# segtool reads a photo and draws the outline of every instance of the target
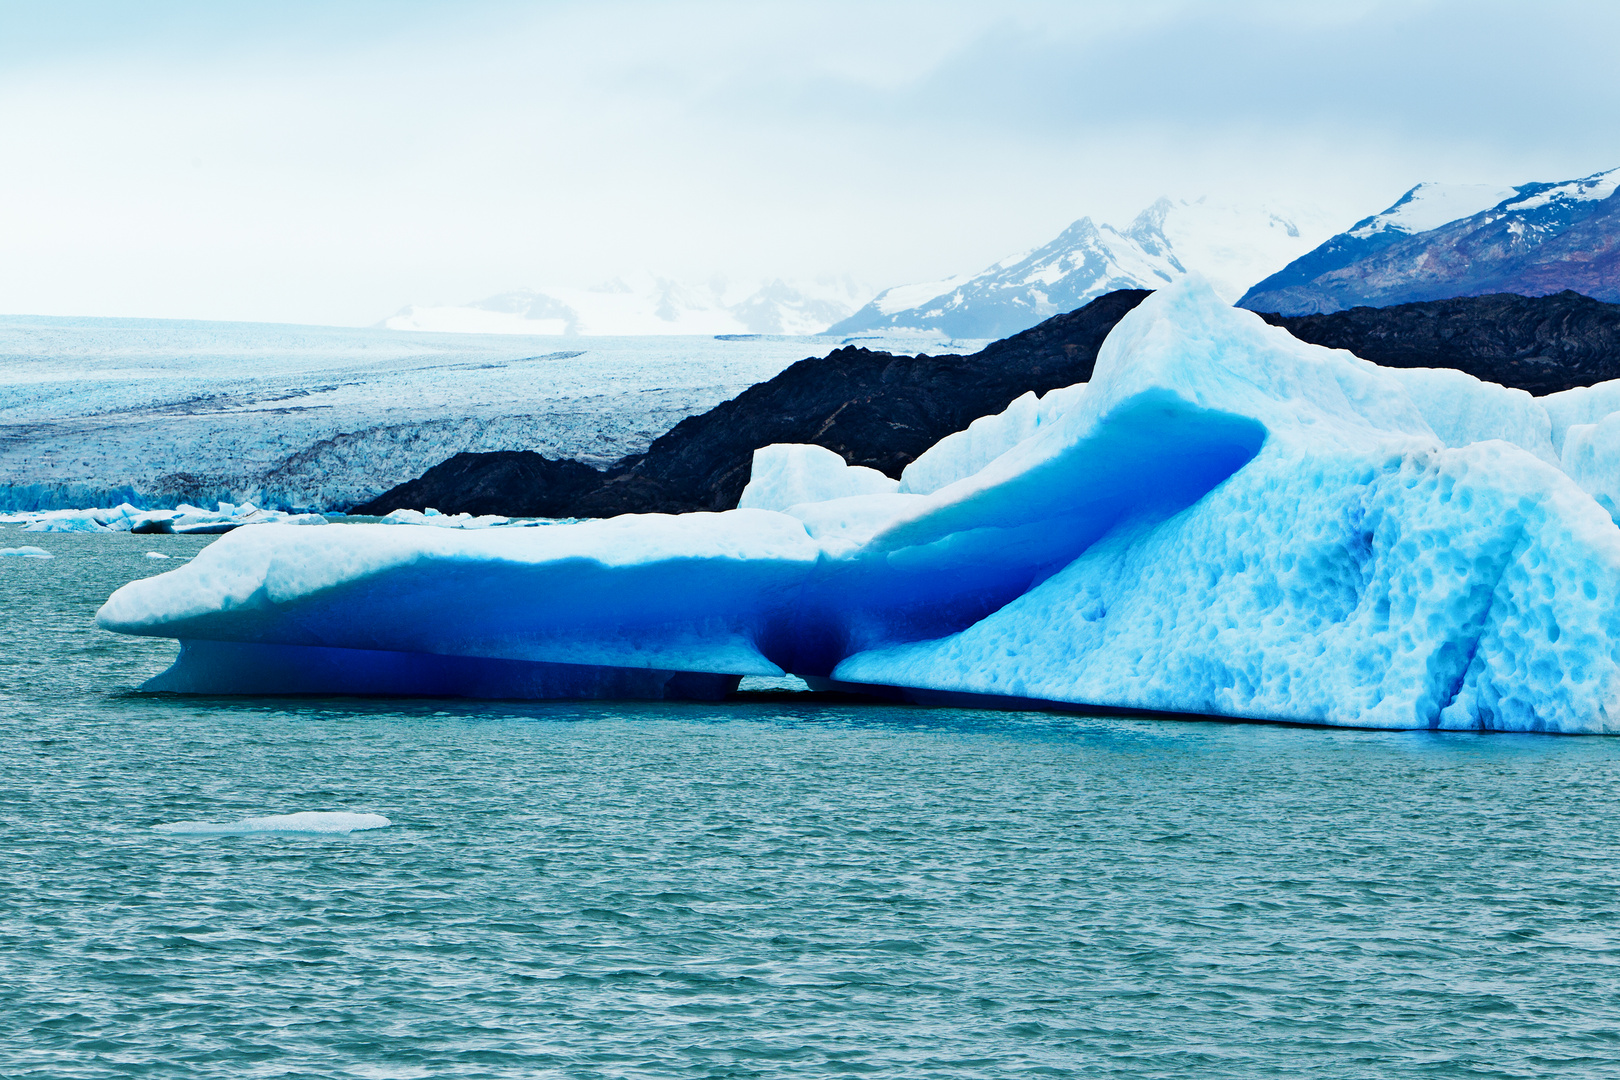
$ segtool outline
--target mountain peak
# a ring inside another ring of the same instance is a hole
[[[1483,211],[1517,195],[1521,189],[1482,185],[1447,184],[1424,182],[1413,187],[1385,211],[1357,222],[1345,235],[1357,239],[1364,239],[1390,232],[1409,234],[1425,232],[1451,221]]]
[[[1255,286],[1239,301],[1242,307],[1293,315],[1498,293],[1541,296],[1571,288],[1599,300],[1620,301],[1620,168],[1573,180],[1498,188],[1487,185],[1418,184],[1383,213],[1366,218]]]
[[[1307,250],[1310,244],[1330,231],[1319,213],[1289,214],[1270,208],[1161,197],[1136,216],[1124,231],[1082,216],[1044,245],[1006,257],[974,275],[890,289],[828,332],[844,333],[901,328],[939,332],[967,339],[997,338],[1021,331],[1056,313],[1071,310],[1117,289],[1157,289],[1193,271],[1203,274],[1223,298],[1234,301],[1252,281]]]

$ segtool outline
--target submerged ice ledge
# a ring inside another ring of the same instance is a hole
[[[936,445],[895,482],[812,447],[766,447],[738,511],[623,517],[536,530],[463,532],[358,525],[339,529],[251,528],[221,539],[184,567],[119,589],[97,616],[111,630],[182,638],[181,659],[148,688],[207,693],[387,693],[554,697],[715,697],[741,677],[790,675],[921,695],[965,695],[1353,726],[1599,732],[1620,728],[1620,532],[1607,512],[1619,487],[1620,439],[1606,429],[1619,398],[1608,385],[1541,400],[1452,372],[1396,371],[1300,342],[1188,281],[1157,293],[1122,321],[1103,346],[1092,383],[1021,401]]]

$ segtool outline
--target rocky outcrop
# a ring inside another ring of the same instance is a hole
[[[606,517],[627,513],[733,509],[748,480],[754,449],[774,443],[814,443],[835,451],[851,464],[869,466],[894,477],[925,449],[980,417],[1000,411],[1016,397],[1089,380],[1101,344],[1118,320],[1149,293],[1122,289],[969,356],[900,356],[851,347],[797,363],[775,377],[702,414],[684,419],[642,454],[623,459],[604,472],[573,461],[554,461],[532,452],[462,453],[353,511],[380,515],[400,508],[545,517]],[[1345,349],[1387,367],[1450,367],[1539,395],[1620,377],[1620,307],[1566,291],[1546,298],[1496,295],[1295,317],[1267,314],[1262,317],[1313,344]]]
[[[1572,291],[1534,298],[1506,293],[1385,307],[1358,307],[1336,313],[1299,316],[1263,314],[1263,318],[1307,342],[1350,351],[1363,358],[1388,367],[1443,367],[1457,369],[1488,381],[1542,395],[1620,377],[1620,305],[1600,302]]]
[[[604,517],[636,512],[678,512],[733,509],[748,480],[754,449],[774,443],[813,443],[832,449],[852,464],[870,466],[893,476],[935,442],[981,416],[1001,411],[1016,397],[1089,380],[1099,347],[1118,320],[1149,294],[1144,290],[1119,290],[968,356],[901,356],[852,347],[803,361],[707,412],[683,420],[642,454],[626,458],[602,473],[575,462],[554,462],[532,453],[464,453],[354,509],[354,513],[381,514],[400,508],[547,517]]]
[[[354,508],[353,513],[382,515],[400,508],[422,510],[432,506],[447,513],[495,514],[525,517],[574,517],[581,498],[601,487],[607,476],[603,472],[573,460],[553,460],[531,451],[461,452],[430,469],[422,476],[399,485],[370,502]]]

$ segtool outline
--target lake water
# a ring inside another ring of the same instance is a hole
[[[1620,1073],[1620,740],[1536,736],[1399,734],[1171,720],[873,706],[783,697],[716,706],[318,699],[186,700],[130,692],[174,655],[173,642],[115,637],[92,627],[92,612],[114,587],[203,547],[204,538],[27,534],[0,529],[0,546],[40,545],[56,559],[0,558],[0,714],[5,752],[0,759],[0,1074],[9,1077],[1024,1077],[1512,1077]],[[172,836],[153,825],[318,810],[387,814],[392,827],[342,836]]]

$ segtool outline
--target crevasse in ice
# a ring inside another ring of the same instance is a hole
[[[633,516],[530,530],[465,533],[359,525],[312,530],[269,526],[230,534],[180,569],[121,588],[98,615],[109,629],[182,638],[181,659],[150,688],[212,692],[375,692],[542,696],[701,696],[722,694],[738,675],[790,673],[927,700],[1009,700],[1156,710],[1352,726],[1603,732],[1620,729],[1620,530],[1612,519],[1620,438],[1607,423],[1617,396],[1604,386],[1539,400],[1453,372],[1384,370],[1344,352],[1306,345],[1188,280],[1156,293],[1121,322],[1104,345],[1090,384],[1019,401],[921,455],[897,484],[879,482],[799,447],[762,450],[745,509],[716,514]]]

